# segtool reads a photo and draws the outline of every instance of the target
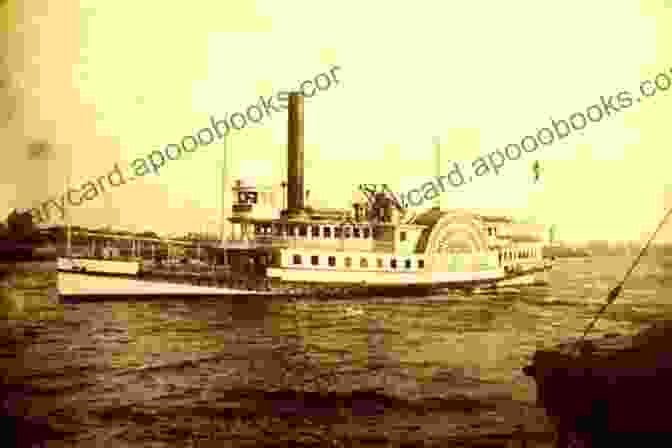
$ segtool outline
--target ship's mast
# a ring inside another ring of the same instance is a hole
[[[64,203],[63,211],[64,215],[64,222],[66,229],[66,240],[65,257],[72,257],[72,238],[71,231],[70,212],[68,204],[67,206],[67,201],[63,201]],[[70,184],[71,178],[71,168],[70,167],[66,178],[65,191],[63,192],[67,193]],[[72,164],[69,165],[72,167]]]
[[[219,187],[221,193],[220,234],[220,243],[224,246],[226,235],[226,223],[227,191],[228,182],[227,163],[227,154],[226,135],[223,140],[223,150],[221,175],[222,183]]]
[[[440,141],[438,137],[434,137],[434,154],[435,174],[437,181],[441,174],[440,175],[441,166],[440,168],[441,160],[441,156]],[[441,197],[439,193],[433,200],[433,208],[440,210],[441,206]]]

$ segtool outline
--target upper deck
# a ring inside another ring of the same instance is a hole
[[[321,209],[306,207],[301,215],[294,216],[275,210],[263,195],[256,192],[254,186],[239,181],[234,189],[238,197],[233,207],[233,216],[228,220],[234,225],[234,230],[225,243],[225,247],[232,249],[284,249],[331,252],[374,253],[380,254],[425,256],[444,253],[453,254],[501,254],[502,261],[526,258],[532,259],[541,257],[541,247],[544,243],[543,227],[525,227],[515,223],[511,218],[476,213],[470,210],[447,210],[431,209],[416,216],[394,206],[388,201],[377,208],[372,204],[354,203],[352,209]]]
[[[256,247],[304,249],[332,251],[345,251],[382,253],[415,252],[416,245],[418,239],[425,227],[414,225],[327,220],[280,220],[250,220],[245,222],[249,227],[249,233],[227,240],[225,246],[229,248],[252,248]]]

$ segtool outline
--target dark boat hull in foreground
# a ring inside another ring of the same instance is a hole
[[[532,364],[523,369],[525,374],[534,378],[537,385],[538,401],[556,427],[558,435],[557,447],[584,446],[612,446],[616,441],[620,445],[631,442],[636,446],[662,446],[668,443],[662,441],[672,435],[672,424],[669,414],[669,405],[672,401],[672,322],[661,322],[634,336],[608,336],[603,338],[584,341],[579,351],[573,343],[563,344],[550,350],[540,350],[535,353]],[[659,443],[649,444],[649,439],[654,442],[653,437],[660,437]]]

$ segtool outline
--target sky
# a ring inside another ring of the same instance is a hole
[[[625,89],[637,93],[641,81],[672,70],[672,0],[631,1],[533,0],[451,2],[423,0],[396,2],[342,0],[323,4],[304,0],[154,2],[83,0],[0,0],[0,139],[3,143],[0,171],[0,210],[33,207],[85,181],[108,173],[117,161],[121,166],[209,125],[209,119],[244,110],[262,95],[273,95],[338,66],[338,84],[305,101],[306,185],[314,198],[331,207],[347,207],[357,183],[387,183],[399,193],[423,184],[435,171],[433,140],[441,140],[441,166],[449,169],[451,161],[466,163],[515,142],[558,119],[563,119]],[[498,175],[484,176],[441,195],[441,207],[491,209],[557,226],[557,238],[573,241],[596,239],[637,240],[649,235],[672,202],[672,149],[666,137],[672,110],[672,88],[590,125],[558,142],[506,163]],[[70,210],[73,224],[174,233],[215,229],[220,218],[223,148],[220,141],[164,166],[160,174],[143,177]],[[279,183],[286,163],[286,114],[278,114],[231,135],[225,153],[231,178],[250,176],[265,184]],[[29,144],[46,140],[54,146],[49,159],[29,157]],[[532,164],[537,159],[542,165],[541,183],[532,183]],[[662,238],[672,238],[672,222],[663,229]]]

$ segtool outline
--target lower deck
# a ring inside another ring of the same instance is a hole
[[[356,294],[400,292],[412,295],[429,293],[437,289],[449,288],[462,289],[543,283],[546,271],[551,267],[536,267],[515,272],[503,270],[475,272],[437,272],[425,274],[396,272],[374,272],[312,271],[308,269],[283,270],[279,272],[273,267],[260,275],[255,272],[233,271],[230,266],[214,266],[189,272],[183,268],[140,270],[136,272],[137,262],[115,262],[92,260],[80,260],[76,263],[59,260],[58,287],[61,296],[102,296],[199,295],[231,296],[236,295],[313,295]],[[80,266],[87,266],[85,271]]]
[[[308,268],[269,268],[267,276],[277,283],[303,283],[327,285],[334,284],[343,284],[377,286],[410,286],[414,285],[432,287],[457,287],[475,285],[496,285],[504,282],[508,285],[539,283],[544,283],[547,272],[551,269],[551,265],[533,265],[513,270],[499,269],[479,271],[439,272],[400,272],[378,271],[349,271],[343,270],[319,271]]]

